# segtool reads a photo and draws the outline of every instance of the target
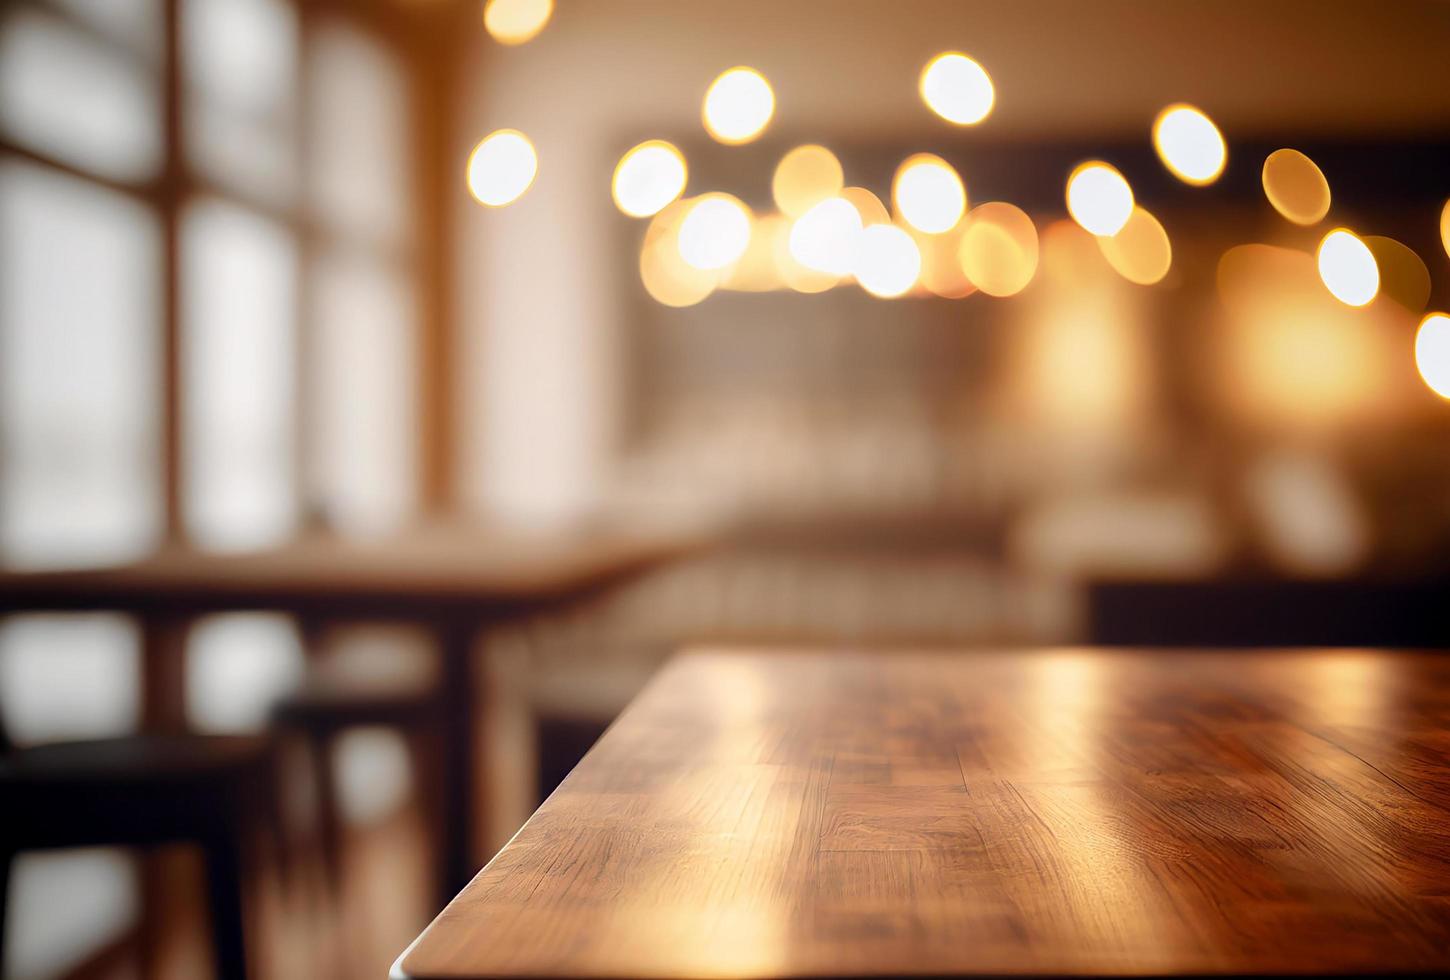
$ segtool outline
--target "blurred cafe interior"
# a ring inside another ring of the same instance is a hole
[[[0,804],[4,978],[380,976],[450,897],[512,834],[671,653],[696,643],[1007,648],[1084,644],[1446,646],[1450,554],[1450,17],[1444,0],[1225,0],[1210,4],[1043,0],[7,0],[0,20],[0,800],[10,757],[38,753],[76,777],[70,807],[16,833]],[[110,765],[185,772],[188,796],[115,789]]]

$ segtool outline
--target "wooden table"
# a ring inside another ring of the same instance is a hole
[[[1450,968],[1450,662],[1436,656],[1373,651],[1178,652],[1083,649],[993,653],[703,652],[681,656],[666,667],[531,820],[398,960],[395,977],[725,977],[916,974],[1144,974],[1434,970]]]
[[[478,867],[473,841],[479,810],[472,776],[478,769],[474,730],[483,693],[474,655],[480,633],[496,624],[567,604],[701,545],[704,535],[675,528],[605,527],[582,531],[529,534],[444,523],[418,527],[396,538],[359,542],[319,535],[304,537],[277,548],[240,554],[205,553],[172,547],[134,564],[73,571],[0,573],[0,614],[39,611],[115,611],[135,615],[143,626],[144,714],[150,729],[184,728],[184,649],[186,632],[196,617],[211,613],[255,610],[291,613],[308,633],[338,621],[405,620],[429,629],[438,642],[447,759],[440,768],[451,777],[443,821],[440,905],[455,893]]]

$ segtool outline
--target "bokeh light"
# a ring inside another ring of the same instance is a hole
[[[744,204],[732,195],[716,192],[695,199],[680,225],[678,247],[681,257],[692,267],[702,270],[716,270],[724,268],[739,259],[749,245],[751,234],[751,214]]]
[[[1028,215],[1013,205],[1003,202],[990,202],[973,209],[967,218],[958,249],[959,262],[968,280],[985,294],[997,297],[1011,296],[1025,288],[1036,274],[1039,258],[1039,243],[1036,229]]]
[[[1450,199],[1448,199],[1442,209],[1440,219],[1440,231],[1442,244],[1447,254],[1450,255]]]
[[[728,269],[722,287],[730,290],[748,292],[764,292],[783,288],[787,285],[780,271],[776,256],[789,231],[792,220],[780,214],[768,214],[757,218],[752,225],[750,242],[740,259]]]
[[[1416,315],[1424,313],[1432,288],[1431,277],[1428,268],[1415,251],[1397,240],[1383,236],[1365,236],[1363,240],[1373,256],[1379,273],[1379,300],[1393,302]]]
[[[1443,398],[1450,399],[1450,316],[1443,313],[1431,313],[1423,319],[1416,334],[1415,349],[1416,365],[1421,377],[1429,388]]]
[[[1404,395],[1408,363],[1404,336],[1393,327],[1396,317],[1386,316],[1377,306],[1364,309],[1347,307],[1325,290],[1314,255],[1301,250],[1251,243],[1227,250],[1218,264],[1218,290],[1224,315],[1207,354],[1206,366],[1213,372],[1216,387],[1226,404],[1254,426],[1316,433],[1334,430],[1395,411]]]
[[[895,175],[892,192],[896,212],[911,226],[929,234],[946,233],[957,225],[965,211],[967,200],[965,188],[955,169],[939,156],[921,152],[910,157],[901,164]]]
[[[1227,157],[1227,149],[1221,132],[1208,116],[1196,107],[1181,103],[1168,106],[1156,117],[1152,132],[1155,149],[1165,166],[1177,177],[1187,183],[1200,186],[1214,182],[1223,171]]]
[[[844,174],[840,162],[830,150],[822,146],[807,144],[793,149],[783,156],[775,170],[772,181],[773,199],[782,213],[793,218],[800,217],[820,202],[839,195],[844,186]]]
[[[793,223],[789,235],[789,250],[792,257],[803,266],[814,271],[838,277],[848,275],[852,270],[862,226],[860,214],[850,202],[840,197],[833,197],[817,204]]]
[[[634,217],[648,217],[657,213],[680,196],[686,186],[688,174],[685,158],[674,145],[662,140],[650,140],[639,144],[624,154],[615,168],[612,183],[612,193],[615,204],[625,214]]]
[[[658,213],[651,221],[646,233],[640,256],[641,280],[650,296],[661,304],[672,307],[687,307],[701,302],[715,291],[721,276],[721,272],[698,269],[684,262],[679,249],[679,232],[683,221],[695,203],[691,200],[677,200]]]
[[[1330,188],[1322,172],[1310,158],[1298,150],[1285,148],[1274,151],[1266,158],[1262,172],[1262,184],[1267,198],[1273,207],[1285,218],[1299,225],[1314,225],[1327,214],[1331,201]]]
[[[489,207],[500,207],[514,202],[528,190],[537,175],[538,163],[534,147],[525,135],[513,129],[501,129],[490,134],[481,141],[471,153],[466,166],[466,178],[469,191],[476,200]]]
[[[994,87],[990,77],[977,61],[959,52],[948,52],[934,57],[924,68],[919,79],[919,91],[923,100],[930,109],[946,120],[959,125],[972,125],[980,122],[988,116],[993,108],[995,97]]]
[[[1333,296],[1349,306],[1358,307],[1366,305],[1374,299],[1379,289],[1380,281],[1378,266],[1370,249],[1361,239],[1348,229],[1340,228],[1329,232],[1320,243],[1317,254],[1317,262],[1320,278]]]
[[[1150,285],[1161,281],[1171,267],[1172,257],[1171,243],[1160,222],[1149,212],[1140,206],[1135,206],[1133,213],[1126,225],[1114,236],[1098,238],[1097,242],[1104,256],[1117,272],[1131,282],[1142,285]]]
[[[863,289],[879,298],[893,298],[906,294],[916,283],[922,269],[922,258],[915,242],[909,234],[896,226],[876,223],[859,233],[853,273]]]
[[[773,238],[773,255],[776,272],[782,282],[793,291],[806,294],[822,293],[841,283],[841,276],[815,270],[803,265],[791,254],[790,239],[795,222],[780,215],[783,225]]]
[[[736,145],[746,143],[758,137],[768,124],[774,112],[775,102],[773,91],[764,77],[753,68],[741,66],[726,70],[712,82],[705,95],[702,108],[702,119],[705,127],[712,137],[725,144]]]
[[[1070,215],[1086,231],[1099,236],[1114,236],[1125,226],[1133,213],[1134,201],[1132,190],[1120,172],[1109,164],[1099,161],[1090,161],[1077,166],[1069,177],[1066,194],[1067,206]]]
[[[923,233],[908,227],[921,255],[922,267],[919,277],[919,286],[926,292],[942,298],[961,299],[975,292],[976,288],[966,276],[959,259],[958,252],[961,236],[957,233],[934,235]]]
[[[494,39],[506,45],[517,45],[525,43],[539,34],[547,24],[553,12],[553,0],[487,0],[484,10],[484,23],[487,30]]]
[[[890,215],[884,204],[878,196],[868,189],[857,186],[845,187],[839,194],[856,208],[864,226],[891,223]]]
[[[1096,289],[1113,281],[1113,274],[1098,244],[1099,240],[1070,219],[1059,219],[1046,226],[1040,233],[1041,266],[1044,275],[1058,291]]]

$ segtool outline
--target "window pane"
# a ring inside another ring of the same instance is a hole
[[[305,665],[300,639],[289,617],[252,612],[211,616],[200,621],[192,632],[188,654],[187,685],[187,717],[192,726],[205,732],[248,732],[263,728],[275,699],[300,684]]]
[[[375,240],[396,242],[406,238],[409,228],[407,98],[405,74],[393,55],[377,41],[354,28],[335,22],[321,23],[309,51],[310,69],[308,116],[312,165],[307,184],[317,216],[334,228]]]
[[[71,850],[23,852],[17,856],[11,871],[5,947],[7,978],[64,977],[80,971],[83,962],[97,950],[137,925],[140,913],[140,879],[134,857],[121,850],[88,848]]]
[[[188,209],[183,222],[184,517],[187,526],[199,546],[218,549],[242,549],[270,544],[289,534],[295,522],[293,447],[296,275],[296,244],[285,228],[243,209],[218,202],[203,202]]]
[[[9,564],[31,566],[93,564],[133,557],[156,542],[162,525],[159,436],[160,423],[159,232],[151,212],[123,196],[22,162],[0,162],[0,553]]]
[[[414,299],[407,280],[387,264],[338,250],[322,255],[316,265],[314,323],[317,334],[310,389],[314,390],[314,469],[310,484],[329,520],[346,533],[368,535],[394,528],[408,517],[415,503],[416,413]]]
[[[0,715],[8,736],[19,745],[66,739],[108,737],[136,730],[140,713],[140,633],[130,619],[110,614],[28,614],[0,620]]]
[[[293,5],[283,0],[186,0],[182,9],[186,59],[189,150],[201,172],[222,183],[281,204],[290,200],[295,188],[296,168],[294,131],[297,76],[297,19]]]
[[[95,31],[120,43],[134,52],[138,57],[157,64],[161,56],[161,0],[50,0],[52,5],[62,10],[73,19],[86,25]]]
[[[156,172],[162,155],[157,73],[121,50],[72,27],[57,17],[13,4],[0,14],[0,129],[20,144],[96,173],[120,179],[142,179]]]

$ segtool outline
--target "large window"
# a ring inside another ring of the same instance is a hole
[[[77,567],[135,559],[169,540],[208,550],[245,550],[274,544],[319,520],[348,535],[394,530],[417,508],[418,305],[410,69],[393,5],[361,0],[13,0],[0,5],[0,563],[13,568]],[[119,616],[47,616],[0,620],[0,716],[17,742],[117,733],[139,723],[138,630]],[[289,624],[276,618],[237,616],[210,619],[193,633],[188,711],[199,728],[224,731],[257,723],[269,695],[295,678],[301,652]],[[124,921],[124,862],[87,852],[34,859],[61,863],[16,878],[20,914],[78,922],[81,933]],[[43,886],[27,905],[25,881],[53,881],[72,873],[92,876],[83,893],[110,897],[93,909],[44,909]],[[88,943],[74,931],[8,953],[30,972],[54,972]]]

